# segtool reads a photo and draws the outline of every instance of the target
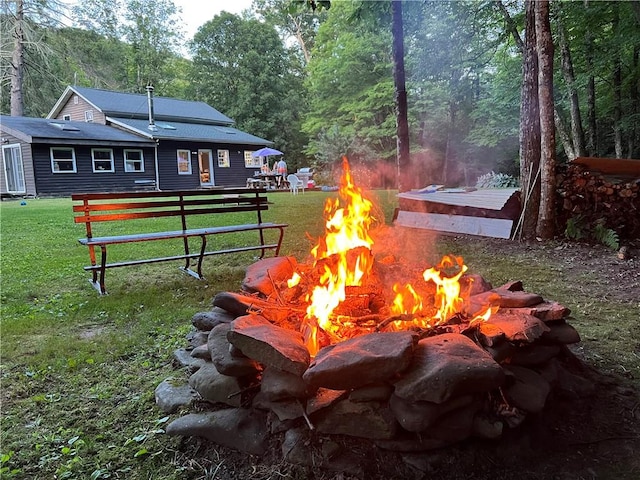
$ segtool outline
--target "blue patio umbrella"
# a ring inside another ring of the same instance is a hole
[[[283,155],[283,152],[280,151],[272,148],[266,147],[252,153],[252,157],[265,157],[272,156]]]

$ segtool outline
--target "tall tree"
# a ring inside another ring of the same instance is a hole
[[[128,42],[132,49],[129,66],[129,77],[132,84],[132,90],[144,92],[147,84],[152,83],[161,92],[168,81],[167,71],[170,60],[178,50],[182,41],[179,18],[180,11],[171,0],[157,0],[150,2],[143,0],[126,0],[125,18],[127,22],[121,27],[124,29],[123,36]]]
[[[541,172],[541,185],[540,206],[536,231],[537,235],[544,239],[552,239],[555,233],[556,157],[553,87],[553,64],[554,48],[549,17],[549,0],[538,0],[535,4],[536,47],[538,55],[538,89],[540,121],[541,154],[540,158]]]
[[[522,213],[521,236],[525,239],[529,240],[535,237],[540,199],[540,168],[541,148],[539,102],[538,89],[538,59],[536,35],[535,10],[535,0],[526,0],[525,5],[525,40],[521,44],[523,50],[520,125],[520,178],[523,209]],[[520,38],[516,34],[514,38]]]
[[[410,161],[410,154],[407,96],[404,63],[404,36],[402,12],[402,2],[398,0],[391,1],[392,19],[392,33],[393,45],[392,50],[394,85],[394,100],[396,112],[396,131],[397,151],[398,187],[399,191],[404,191],[409,190],[411,186],[408,176]]]
[[[294,159],[300,154],[304,142],[300,135],[300,116],[306,102],[302,94],[302,79],[291,66],[290,57],[275,29],[271,26],[254,18],[242,18],[225,11],[206,23],[195,34],[191,47],[193,55],[192,93],[195,98],[205,101],[236,121],[238,127],[275,142],[278,149],[283,150]]]
[[[3,0],[1,14],[3,18],[2,27],[3,40],[2,59],[2,84],[10,83],[10,110],[12,116],[20,116],[24,114],[24,87],[28,73],[27,67],[27,55],[31,52],[35,54],[48,48],[42,41],[42,27],[50,27],[59,25],[61,13],[63,9],[60,0]],[[33,62],[32,69],[46,69],[45,64]],[[5,37],[12,43],[5,47]],[[46,61],[46,57],[40,56],[41,61]]]

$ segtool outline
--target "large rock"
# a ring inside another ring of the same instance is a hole
[[[221,374],[236,377],[254,374],[259,371],[260,367],[257,362],[247,357],[240,357],[232,356],[230,352],[230,344],[227,338],[227,334],[231,328],[230,324],[224,323],[216,326],[210,331],[207,344],[212,363]]]
[[[501,386],[504,380],[504,373],[502,369],[485,350],[475,344],[472,340],[461,334],[449,333],[421,339],[414,353],[414,360],[409,368],[395,384],[395,395],[410,401],[427,401],[435,403],[442,403],[453,397],[480,392],[487,392]]]
[[[543,376],[530,369],[514,365],[511,365],[505,368],[509,373],[512,378],[512,382],[503,389],[505,395],[511,404],[527,412],[533,413],[537,413],[541,412],[545,405],[546,401],[551,389],[549,384]]]
[[[251,293],[258,292],[269,298],[275,291],[280,289],[282,285],[286,285],[286,281],[291,278],[297,265],[297,260],[293,257],[268,257],[260,260],[250,265],[247,269],[242,285],[242,289]]]
[[[263,317],[258,315],[246,315],[237,318],[232,324],[232,328],[227,335],[229,342],[238,348],[247,356],[266,366],[270,366],[301,376],[309,366],[310,354],[303,341],[302,335],[298,332],[275,326]]]
[[[200,394],[202,398],[214,403],[218,402],[237,407],[241,406],[241,395],[242,387],[236,377],[227,376],[220,373],[213,364],[208,362],[192,375],[189,379],[189,385]]]
[[[154,393],[156,403],[161,410],[166,413],[175,413],[179,408],[187,407],[191,405],[196,396],[196,392],[189,385],[182,383],[176,378],[171,377],[166,379],[157,386]]]
[[[479,325],[479,331],[483,332],[485,324],[497,327],[503,332],[508,340],[512,342],[527,343],[532,343],[543,335],[542,334],[549,331],[549,327],[541,320],[531,315],[524,313],[510,313],[498,311],[490,317],[488,321]]]
[[[248,454],[261,455],[266,452],[268,444],[267,414],[252,410],[234,408],[202,413],[193,413],[176,419],[167,426],[166,431],[168,435],[194,436],[205,438],[215,443],[235,449]]]
[[[378,402],[353,402],[348,399],[344,399],[312,416],[311,420],[315,425],[318,432],[328,434],[347,435],[361,438],[376,439],[391,439],[397,431],[398,425],[392,413],[386,405]]]
[[[213,307],[211,311],[197,312],[192,318],[192,323],[195,328],[202,331],[209,331],[219,324],[222,323],[229,323],[235,319],[235,316],[220,307]]]
[[[311,385],[337,390],[345,390],[357,388],[369,384],[382,382],[395,376],[409,366],[417,338],[412,332],[399,332],[373,333],[353,338],[349,340],[325,347],[320,350],[302,378]]]
[[[297,398],[301,399],[307,397],[309,393],[309,386],[304,382],[300,376],[272,367],[267,367],[263,373],[261,381],[261,392],[270,400],[280,400],[286,398]]]
[[[401,427],[410,432],[422,432],[433,425],[444,415],[453,410],[469,405],[474,401],[474,397],[470,395],[465,395],[453,398],[445,402],[439,404],[431,402],[422,401],[416,402],[410,402],[401,398],[396,395],[392,395],[390,399],[390,408]]]

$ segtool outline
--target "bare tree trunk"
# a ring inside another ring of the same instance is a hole
[[[556,129],[566,155],[569,160],[571,160],[579,156],[574,149],[574,144],[572,140],[571,136],[564,123],[557,108],[554,108],[554,120]]]
[[[621,126],[622,110],[622,68],[620,54],[617,50],[614,57],[613,78],[614,101],[613,110],[614,145],[617,158],[623,158],[622,125]],[[619,24],[619,12],[618,5],[614,3],[613,8],[614,15],[613,20],[613,26],[614,32],[618,33],[620,29]]]
[[[24,46],[25,42],[24,27],[24,5],[23,0],[16,0],[16,18],[13,32],[14,38],[14,48],[12,56],[11,69],[11,86],[10,109],[11,116],[23,116],[24,112],[23,87],[24,61]]]
[[[393,71],[395,90],[396,122],[397,134],[397,150],[398,188],[400,192],[405,191],[409,189],[410,146],[409,141],[408,114],[407,97],[404,64],[404,40],[402,10],[402,4],[400,0],[393,0],[391,3],[392,17],[392,29],[393,45],[392,49],[393,57]]]
[[[538,93],[538,58],[536,48],[536,38],[534,8],[534,0],[526,0],[525,5],[525,41],[520,43],[523,47],[523,72],[521,90],[520,123],[519,145],[520,149],[520,173],[521,195],[523,207],[521,235],[524,239],[529,240],[535,238],[540,196],[540,181],[539,177],[540,157],[540,123]]]
[[[566,33],[563,25],[559,23],[558,25],[561,54],[561,63],[563,75],[568,89],[570,104],[570,112],[573,150],[573,157],[568,158],[571,160],[577,156],[585,156],[585,143],[579,104],[578,92],[576,87],[575,76],[569,47],[566,36]]]
[[[587,89],[587,103],[588,107],[587,112],[587,143],[586,147],[589,156],[598,156],[597,132],[596,111],[596,100],[595,77],[590,73],[588,78]],[[592,33],[587,33],[586,44],[586,56],[587,68],[589,72],[593,72],[594,71],[593,52],[594,46]]]
[[[541,185],[540,206],[536,231],[537,235],[544,239],[554,238],[555,230],[555,169],[556,165],[555,150],[556,146],[555,139],[553,86],[553,59],[554,49],[549,19],[549,0],[540,0],[535,3],[536,44],[538,55],[538,89],[540,118],[541,152],[540,162],[541,168]]]
[[[627,154],[628,158],[634,158],[639,146],[640,132],[639,123],[636,119],[640,113],[640,104],[638,84],[639,80],[638,70],[640,57],[640,47],[636,45],[634,49],[633,56],[632,72],[634,72],[630,84],[630,100],[632,111],[634,118],[628,137],[628,150]]]
[[[290,20],[294,23],[295,27],[295,36],[298,43],[302,51],[303,55],[305,59],[305,64],[308,64],[310,60],[310,54],[303,37],[301,25],[301,21],[296,19],[294,16],[289,14]]]

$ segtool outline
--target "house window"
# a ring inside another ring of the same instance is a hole
[[[70,114],[67,114],[63,115],[63,120],[65,121],[69,121],[71,120],[71,116]]]
[[[51,165],[53,173],[76,173],[76,162],[74,149],[65,147],[51,147],[50,150]]]
[[[253,157],[252,155],[253,151],[244,151],[244,155],[245,167],[248,168],[260,168],[262,165],[262,158],[260,157]]]
[[[93,173],[99,173],[114,172],[114,166],[113,151],[110,149],[92,149]]]
[[[229,156],[229,151],[227,150],[219,150],[217,151],[218,161],[218,167],[226,168],[230,167]]]
[[[124,150],[124,166],[125,172],[144,172],[144,159],[142,150]]]
[[[190,156],[190,150],[177,150],[177,159],[178,175],[191,175],[192,171]]]
[[[88,110],[84,112],[85,116],[85,121],[90,123],[93,122],[93,110]]]
[[[79,103],[79,99],[77,95],[74,95],[73,98],[73,104],[76,105]]]

